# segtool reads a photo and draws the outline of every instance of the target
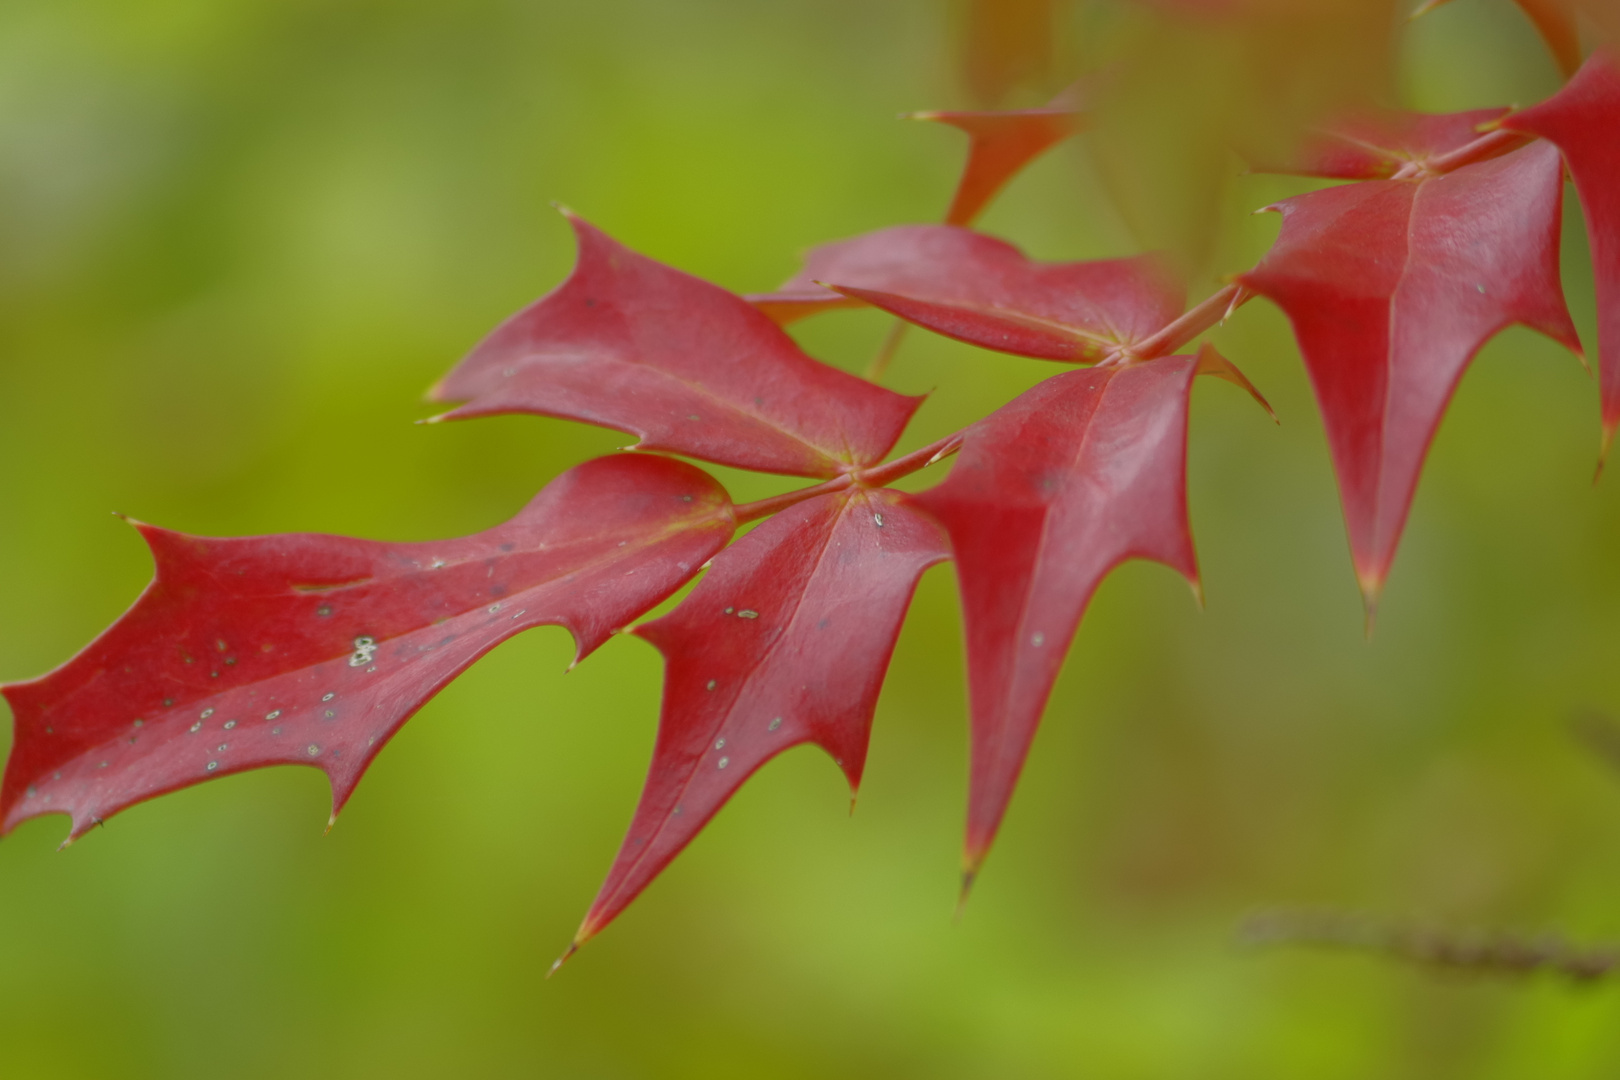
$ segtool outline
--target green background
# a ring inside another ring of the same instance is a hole
[[[1233,929],[1250,910],[1300,904],[1598,942],[1620,940],[1620,776],[1568,736],[1572,710],[1620,708],[1620,476],[1592,487],[1597,397],[1574,359],[1523,329],[1506,332],[1482,352],[1437,440],[1371,642],[1367,642],[1319,422],[1284,318],[1262,300],[1215,335],[1278,407],[1277,428],[1231,387],[1205,379],[1195,393],[1189,482],[1208,610],[1166,568],[1132,563],[1104,584],[1082,628],[997,847],[962,920],[953,921],[967,764],[959,621],[948,567],[925,577],[880,706],[860,809],[850,818],[838,771],[816,750],[797,750],[766,768],[633,908],[550,982],[542,978],[593,896],[635,804],[655,728],[661,664],[644,642],[619,639],[570,675],[565,633],[537,630],[502,646],[423,710],[381,756],[330,837],[324,777],[312,769],[266,769],[140,805],[59,855],[64,819],[33,820],[0,845],[0,1075],[20,1077],[918,1077],[1281,1078],[1610,1077],[1620,1070],[1620,985],[1440,976],[1377,956],[1238,948]],[[423,428],[421,393],[491,326],[565,274],[573,245],[548,200],[562,200],[635,248],[742,292],[771,287],[812,243],[942,212],[962,150],[955,132],[893,120],[899,111],[959,104],[949,11],[926,0],[599,0],[590,4],[507,0],[0,0],[0,679],[28,679],[63,661],[131,603],[151,572],[143,544],[108,511],[212,536],[312,529],[400,540],[460,535],[504,520],[556,472],[624,442],[614,433],[525,416]],[[1559,84],[1545,51],[1507,0],[1465,0],[1424,19],[1402,37],[1398,85],[1406,105],[1438,110],[1539,99]],[[1050,156],[1009,189],[982,224],[1045,258],[1103,257],[1136,250],[1079,143]],[[933,391],[904,445],[933,440],[1055,370],[913,333],[888,380],[903,392]],[[1305,186],[1233,168],[1221,197],[1228,231],[1195,296],[1264,252],[1277,223],[1244,213]],[[815,355],[859,369],[886,326],[869,312],[812,323],[801,337]],[[1585,241],[1572,202],[1565,240],[1566,287],[1585,341],[1595,343]],[[740,500],[782,489],[781,481],[720,471]]]

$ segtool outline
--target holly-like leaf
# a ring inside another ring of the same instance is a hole
[[[909,499],[946,526],[953,547],[964,610],[972,727],[972,755],[967,833],[964,854],[964,890],[978,871],[1002,819],[1057,674],[1090,598],[1108,572],[1128,558],[1152,559],[1174,568],[1198,588],[1197,568],[1187,517],[1185,478],[1188,391],[1200,360],[1180,355],[1127,366],[1114,365],[1070,372],[1045,381],[968,429],[959,458],[944,482]]]
[[[1459,149],[1477,140],[1482,130],[1493,125],[1509,111],[1505,107],[1446,114],[1426,114],[1391,110],[1348,117],[1311,132],[1298,150],[1295,161],[1282,165],[1257,166],[1255,171],[1283,173],[1347,180],[1389,179],[1398,172]]]
[[[1579,342],[1563,301],[1558,262],[1562,172],[1556,149],[1546,144],[1537,144],[1426,180],[1369,181],[1308,193],[1276,204],[1284,223],[1276,244],[1258,266],[1240,277],[1241,284],[1276,301],[1290,318],[1317,395],[1338,480],[1358,580],[1371,610],[1387,575],[1427,451],[1459,378],[1484,341],[1513,323],[1528,325],[1579,352]]]
[[[506,413],[531,413],[580,420],[639,435],[639,449],[663,450],[758,471],[825,477],[880,460],[893,445],[922,399],[902,396],[811,359],[780,329],[742,299],[718,287],[637,254],[570,213],[580,250],[574,271],[562,285],[497,328],[430,393],[434,400],[469,402],[439,418],[456,419]]]
[[[749,298],[779,316],[791,307],[795,318],[812,311],[866,302],[946,336],[1002,352],[1070,362],[1092,362],[1155,333],[1183,311],[1185,289],[1163,263],[1152,256],[1096,261],[1046,263],[1030,260],[1012,244],[966,229],[941,224],[892,227],[812,249],[804,269],[776,293]]]
[[[855,489],[816,496],[769,519],[716,558],[705,578],[672,613],[634,630],[664,653],[667,665],[663,705],[652,765],[632,824],[608,877],[573,942],[575,947],[604,928],[676,856],[752,773],[772,757],[801,743],[815,743],[833,757],[854,791],[860,783],[876,701],[911,594],[922,571],[949,556],[945,538],[936,523],[902,504],[897,492]]]
[[[1042,108],[1004,111],[925,111],[909,114],[910,119],[947,124],[963,131],[970,139],[967,158],[945,220],[947,224],[969,226],[1006,184],[1041,154],[1082,129],[1079,83],[1065,89]]]
[[[1583,206],[1597,289],[1603,435],[1602,446],[1605,456],[1620,422],[1620,65],[1608,54],[1597,52],[1563,90],[1543,103],[1508,117],[1502,127],[1546,138],[1562,150]]]
[[[386,543],[312,533],[210,540],[137,524],[155,556],[156,578],[128,612],[74,659],[40,679],[3,687],[14,714],[15,742],[0,793],[0,832],[38,814],[69,813],[73,838],[130,804],[215,777],[271,764],[309,764],[329,774],[335,816],[382,745],[423,703],[486,651],[520,631],[540,625],[562,625],[574,635],[582,659],[615,631],[668,596],[729,540],[735,526],[730,501],[717,482],[692,466],[666,458],[623,455],[588,461],[553,480],[510,522],[467,538],[422,543]]]

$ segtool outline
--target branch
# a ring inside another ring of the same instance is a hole
[[[1171,354],[1209,329],[1224,322],[1234,310],[1255,295],[1240,285],[1229,284],[1152,335],[1116,354],[1118,362],[1131,362],[1148,360]]]

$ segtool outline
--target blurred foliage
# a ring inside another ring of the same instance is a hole
[[[1590,485],[1598,415],[1592,383],[1568,354],[1520,329],[1487,346],[1439,435],[1371,643],[1366,641],[1320,427],[1285,320],[1255,302],[1216,337],[1279,408],[1279,430],[1227,385],[1197,388],[1189,473],[1209,609],[1161,567],[1128,565],[1104,586],[1083,627],[996,851],[961,923],[952,923],[966,765],[959,622],[948,568],[925,578],[880,708],[861,806],[850,819],[836,768],[806,749],[769,766],[625,917],[551,982],[541,980],[605,873],[643,777],[657,711],[659,662],[641,641],[619,640],[571,675],[562,631],[535,631],[502,647],[425,709],[380,758],[332,836],[320,774],[281,768],[207,784],[134,809],[60,855],[61,821],[31,821],[0,846],[0,1071],[11,1077],[501,1076],[1586,1078],[1620,1069],[1620,984],[1442,978],[1373,956],[1241,951],[1231,935],[1247,911],[1300,904],[1599,942],[1620,939],[1620,778],[1566,731],[1573,710],[1620,711],[1620,488]],[[488,328],[566,273],[572,245],[547,200],[565,201],[633,247],[741,291],[771,287],[812,243],[942,212],[962,148],[952,132],[894,121],[897,111],[971,104],[954,71],[963,9],[940,0],[597,0],[4,0],[0,29],[0,678],[30,678],[69,656],[132,601],[151,571],[143,546],[108,510],[207,535],[313,529],[403,540],[460,534],[503,520],[557,471],[622,443],[614,433],[522,416],[421,429],[421,392]],[[1195,295],[1264,252],[1277,223],[1246,213],[1303,185],[1256,175],[1200,140],[1195,171],[1175,165],[1188,110],[1236,133],[1321,54],[1211,22],[1235,5],[1163,3],[1145,14],[1100,1],[1063,5],[1055,58],[1094,69],[1160,56],[1158,73],[1126,65],[1118,132],[1056,151],[1008,190],[983,223],[1046,259],[1113,256],[1204,232]],[[1465,0],[1402,29],[1373,96],[1432,110],[1536,100],[1558,85],[1554,64],[1509,0]],[[910,334],[889,382],[905,392],[933,391],[905,445],[940,437],[1055,369]],[[814,354],[858,370],[883,334],[886,320],[856,311],[805,324]],[[1565,282],[1587,342],[1595,340],[1583,232],[1570,212]],[[766,495],[781,482],[726,472],[739,499]],[[1112,166],[1139,134],[1135,172]],[[1161,221],[1147,205],[1194,207]]]

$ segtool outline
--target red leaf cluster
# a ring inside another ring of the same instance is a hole
[[[964,873],[970,883],[993,842],[1055,680],[1089,601],[1111,569],[1130,558],[1161,562],[1199,586],[1186,500],[1187,411],[1194,376],[1211,373],[1260,395],[1212,346],[1179,353],[1253,296],[1267,296],[1291,318],[1325,423],[1358,577],[1371,603],[1385,583],[1428,447],[1464,369],[1485,341],[1508,324],[1526,324],[1579,351],[1557,270],[1564,166],[1573,172],[1598,268],[1605,439],[1620,419],[1620,96],[1620,67],[1599,55],[1556,97],[1527,111],[1360,115],[1317,133],[1282,170],[1347,182],[1281,201],[1282,233],[1262,262],[1189,310],[1183,285],[1156,256],[1045,264],[965,226],[999,187],[1037,154],[1081,127],[1072,96],[1022,113],[919,113],[967,130],[973,142],[946,224],[895,226],[814,249],[803,270],[775,292],[744,298],[633,252],[570,214],[580,252],[568,280],[497,328],[434,389],[435,399],[461,403],[441,420],[523,412],[577,420],[636,434],[640,452],[592,460],[556,478],[510,523],[463,539],[401,545],[310,534],[210,540],[137,525],[153,550],[157,576],[132,609],[76,657],[45,677],[5,687],[17,733],[0,794],[0,829],[47,812],[72,815],[71,839],[130,804],[216,776],[270,764],[315,764],[331,777],[335,815],[383,744],[431,696],[495,644],[533,625],[568,627],[583,658],[709,568],[673,612],[633,629],[665,656],[666,682],[652,765],[629,831],[574,945],[599,932],[638,895],[763,763],[799,743],[819,745],[858,786],[879,690],[918,579],[930,565],[954,559],[965,618],[972,747]],[[938,444],[886,461],[920,403],[809,357],[781,327],[811,313],[871,304],[922,328],[980,347],[1074,365]],[[820,481],[768,500],[737,507],[711,476],[666,454]],[[944,481],[912,495],[888,485],[956,454]],[[739,523],[761,525],[728,547]]]

